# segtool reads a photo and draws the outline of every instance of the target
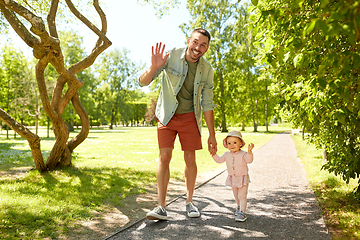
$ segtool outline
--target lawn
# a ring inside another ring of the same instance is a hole
[[[315,193],[322,210],[325,220],[334,240],[345,240],[360,239],[360,201],[354,196],[353,191],[359,181],[357,179],[351,180],[348,185],[338,176],[320,169],[323,163],[322,156],[322,150],[318,150],[312,145],[306,144],[299,135],[293,136],[292,137],[295,143],[296,149],[299,157],[303,163],[307,174],[307,177]]]
[[[0,133],[0,225],[1,239],[53,239],[64,238],[77,227],[77,222],[90,220],[94,217],[94,213],[100,213],[114,207],[124,207],[124,200],[128,197],[146,192],[146,187],[156,182],[156,170],[158,154],[156,127],[119,127],[112,130],[98,128],[90,130],[88,138],[74,151],[73,166],[46,173],[40,173],[35,170],[22,174],[8,175],[20,169],[33,167],[34,165],[27,141],[19,137],[13,139],[13,133],[10,134],[11,139],[7,141],[4,129]],[[261,126],[258,133],[252,132],[252,128],[248,128],[242,134],[247,143],[251,142],[255,143],[255,151],[271,139],[275,133],[286,130],[281,127],[272,127],[267,134]],[[213,161],[207,150],[207,142],[208,132],[204,127],[202,136],[204,150],[197,151],[197,160],[199,173],[211,171],[220,167],[225,168],[225,165],[219,165]],[[177,140],[170,169],[172,180],[183,181],[183,171],[184,167],[183,154]],[[41,130],[39,134],[42,138],[41,144],[44,156],[47,157],[54,142],[54,137],[45,138],[46,134],[45,130]],[[219,154],[223,154],[226,150],[222,145],[222,140],[227,134],[217,132]]]

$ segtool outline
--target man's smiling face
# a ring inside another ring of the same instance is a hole
[[[194,32],[191,37],[187,41],[187,45],[188,47],[186,53],[186,59],[190,62],[197,62],[201,56],[203,56],[205,54],[209,47],[209,41],[208,37],[207,37],[202,34],[198,32]]]

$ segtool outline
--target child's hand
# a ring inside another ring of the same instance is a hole
[[[248,153],[252,153],[252,149],[254,148],[254,144],[252,143],[251,142],[248,146]]]

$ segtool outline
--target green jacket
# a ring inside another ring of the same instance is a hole
[[[163,125],[167,125],[173,116],[178,106],[178,102],[176,96],[180,90],[184,82],[188,70],[188,66],[185,60],[185,53],[188,48],[176,48],[172,49],[166,62],[153,76],[153,81],[163,70],[163,75],[161,85],[161,89],[157,103],[155,114],[158,119]],[[198,64],[194,82],[194,111],[200,134],[201,134],[202,118],[202,111],[204,112],[212,110],[217,106],[213,104],[213,78],[214,74],[211,66],[205,58],[201,57]],[[140,86],[144,86],[143,84],[139,82]]]

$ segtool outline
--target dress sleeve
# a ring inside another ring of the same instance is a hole
[[[215,162],[220,163],[224,163],[226,161],[225,154],[221,156],[221,157],[216,154],[212,156],[214,157],[213,158]]]
[[[247,164],[254,162],[253,161],[253,153],[250,153],[250,155],[247,151],[244,155],[244,159]]]

